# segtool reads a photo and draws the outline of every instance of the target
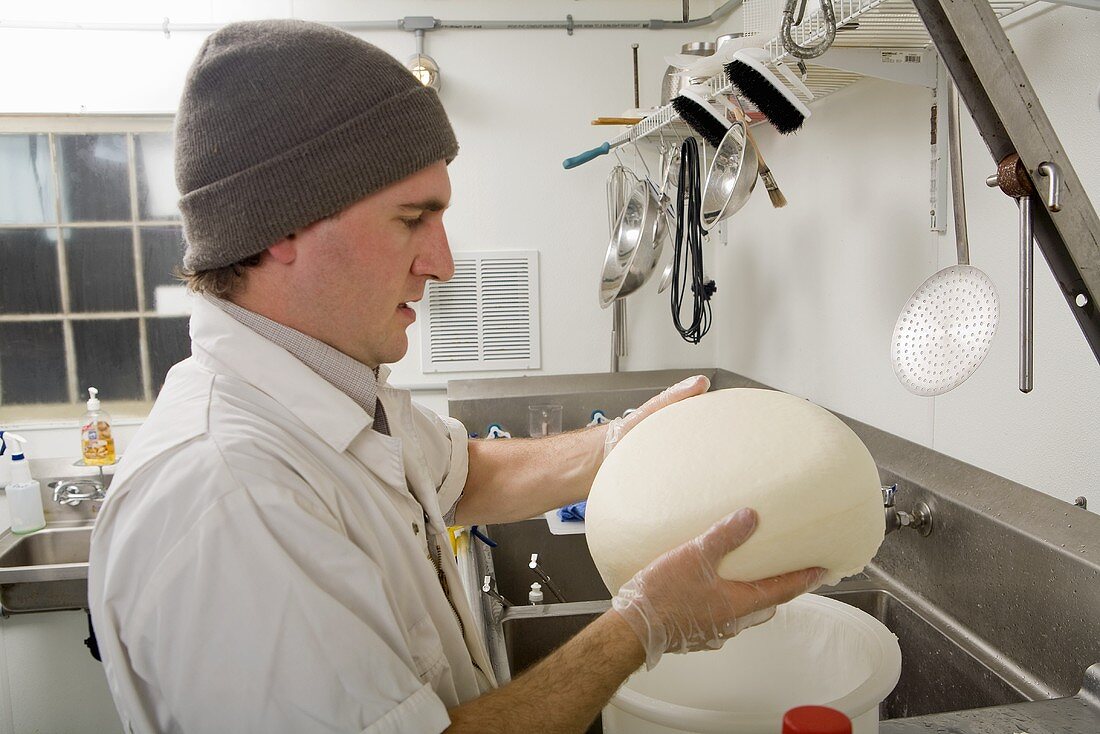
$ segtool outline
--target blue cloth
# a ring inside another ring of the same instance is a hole
[[[574,521],[584,521],[585,517],[586,501],[580,502],[565,506],[558,510],[558,514],[560,519],[567,522]]]

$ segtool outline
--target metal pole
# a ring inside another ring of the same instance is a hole
[[[1020,292],[1019,314],[1020,318],[1020,339],[1019,390],[1026,394],[1033,389],[1033,310],[1034,255],[1032,217],[1032,208],[1030,198],[1022,197],[1017,200],[1019,206]]]

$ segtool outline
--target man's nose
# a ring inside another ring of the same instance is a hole
[[[426,277],[440,281],[449,281],[454,274],[455,268],[445,228],[440,220],[432,229],[421,253],[413,263],[413,274]]]

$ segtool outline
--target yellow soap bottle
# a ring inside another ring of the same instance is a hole
[[[82,420],[81,445],[83,460],[86,465],[93,466],[106,466],[116,463],[115,442],[112,434],[111,419],[109,414],[101,408],[101,404],[98,398],[98,390],[91,386],[88,390],[90,398],[87,402],[87,412]]]

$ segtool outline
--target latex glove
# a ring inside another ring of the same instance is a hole
[[[820,568],[808,569],[752,582],[736,582],[721,578],[716,571],[720,561],[749,537],[757,525],[757,515],[752,509],[742,509],[721,520],[703,534],[664,554],[624,584],[612,602],[612,608],[624,618],[645,647],[647,669],[652,669],[665,652],[680,653],[721,647],[725,640],[747,628],[771,619],[776,606],[818,586],[826,570]]]
[[[659,410],[683,399],[705,393],[709,389],[710,381],[706,376],[696,375],[667,388],[663,392],[649,400],[625,418],[619,416],[609,423],[605,434],[604,453],[605,458],[623,436],[641,421]]]

